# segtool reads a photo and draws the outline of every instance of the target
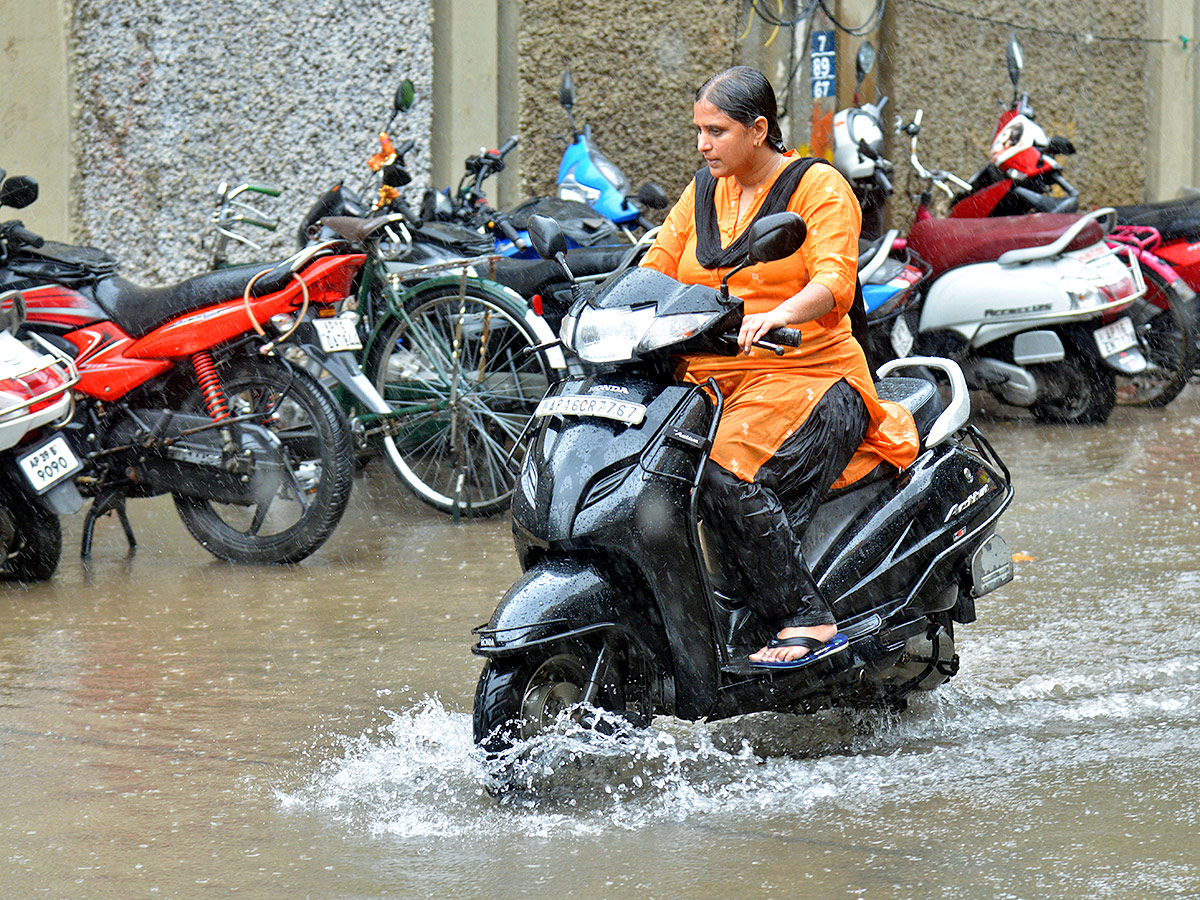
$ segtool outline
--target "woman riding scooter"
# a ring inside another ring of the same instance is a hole
[[[879,403],[863,350],[852,334],[850,311],[856,300],[856,264],[861,212],[848,183],[831,165],[787,151],[781,139],[774,91],[761,71],[739,65],[710,78],[696,93],[694,111],[698,148],[706,162],[676,204],[641,264],[687,283],[715,286],[742,259],[749,225],[759,217],[788,209],[801,215],[808,226],[808,239],[797,254],[732,276],[729,290],[744,300],[746,312],[738,339],[742,354],[736,357],[700,355],[688,356],[686,380],[699,384],[714,377],[724,397],[724,411],[706,470],[701,512],[707,526],[728,547],[761,548],[757,554],[730,554],[723,559],[724,577],[743,591],[742,600],[761,617],[779,623],[778,636],[749,660],[758,666],[795,668],[841,651],[847,645],[798,548],[810,515],[830,488],[851,484],[883,462],[902,468],[914,460],[919,445],[912,417],[898,405]],[[801,346],[776,355],[759,342],[770,329],[787,326],[801,330]]]

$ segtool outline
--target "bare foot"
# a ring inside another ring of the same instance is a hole
[[[811,637],[826,643],[837,634],[837,624],[829,624],[806,627],[789,627],[781,629],[777,636],[780,640],[794,637]],[[801,658],[810,652],[806,647],[779,647],[773,648],[765,647],[748,658],[752,661],[790,662]]]

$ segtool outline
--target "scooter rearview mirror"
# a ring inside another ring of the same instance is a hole
[[[1006,58],[1009,76],[1015,90],[1018,84],[1020,74],[1023,68],[1023,49],[1015,34],[1010,35],[1007,49]]]
[[[16,209],[24,208],[32,204],[38,197],[38,185],[35,179],[29,176],[15,176],[6,180],[0,188],[0,206],[5,206]]]
[[[782,259],[795,253],[803,244],[807,236],[807,229],[804,220],[798,214],[790,212],[782,212],[763,217],[751,225],[749,232],[749,259],[751,263],[767,262]]]
[[[863,82],[873,69],[876,59],[876,51],[873,45],[870,41],[866,41],[860,47],[856,55],[856,69],[857,87],[861,87]]]

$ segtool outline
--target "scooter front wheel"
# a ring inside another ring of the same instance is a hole
[[[488,659],[481,674],[474,701],[473,734],[475,742],[490,756],[499,755],[522,741],[528,740],[550,729],[561,716],[580,710],[599,650],[591,645],[572,643],[537,647],[527,656]],[[593,702],[594,706],[616,713],[625,712],[623,666],[609,664],[602,686]]]

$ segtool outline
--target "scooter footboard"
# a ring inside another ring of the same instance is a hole
[[[532,646],[608,631],[619,631],[648,655],[653,655],[655,650],[645,645],[646,637],[662,631],[649,623],[645,613],[628,594],[616,586],[593,565],[579,560],[547,559],[530,570],[507,591],[487,623],[472,630],[480,638],[471,652],[488,657],[499,657],[526,652]]]

